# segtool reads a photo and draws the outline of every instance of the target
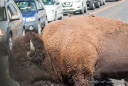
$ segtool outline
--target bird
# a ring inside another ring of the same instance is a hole
[[[74,14],[68,13],[68,15],[67,13],[68,17],[70,17]]]
[[[94,17],[96,16],[92,13],[88,13],[90,12],[86,13],[89,15],[87,16]]]

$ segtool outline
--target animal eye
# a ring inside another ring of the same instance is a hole
[[[21,63],[26,63],[29,62],[25,59],[24,58],[20,58],[19,61]]]

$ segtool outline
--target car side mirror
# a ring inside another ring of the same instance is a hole
[[[44,7],[40,8],[38,9],[40,10],[44,10]]]
[[[12,15],[11,20],[11,21],[15,20],[19,20],[21,18],[17,15]]]
[[[60,3],[61,2],[56,2],[56,5],[59,5]]]

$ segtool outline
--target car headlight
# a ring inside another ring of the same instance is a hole
[[[26,22],[35,21],[36,21],[36,18],[34,17],[28,17],[30,18],[26,18]]]
[[[75,3],[79,3],[81,1],[79,0],[75,0]]]
[[[0,35],[4,35],[5,34],[4,30],[0,29]]]

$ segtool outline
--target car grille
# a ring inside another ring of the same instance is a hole
[[[62,2],[62,6],[65,7],[71,7],[73,4],[73,2]]]

